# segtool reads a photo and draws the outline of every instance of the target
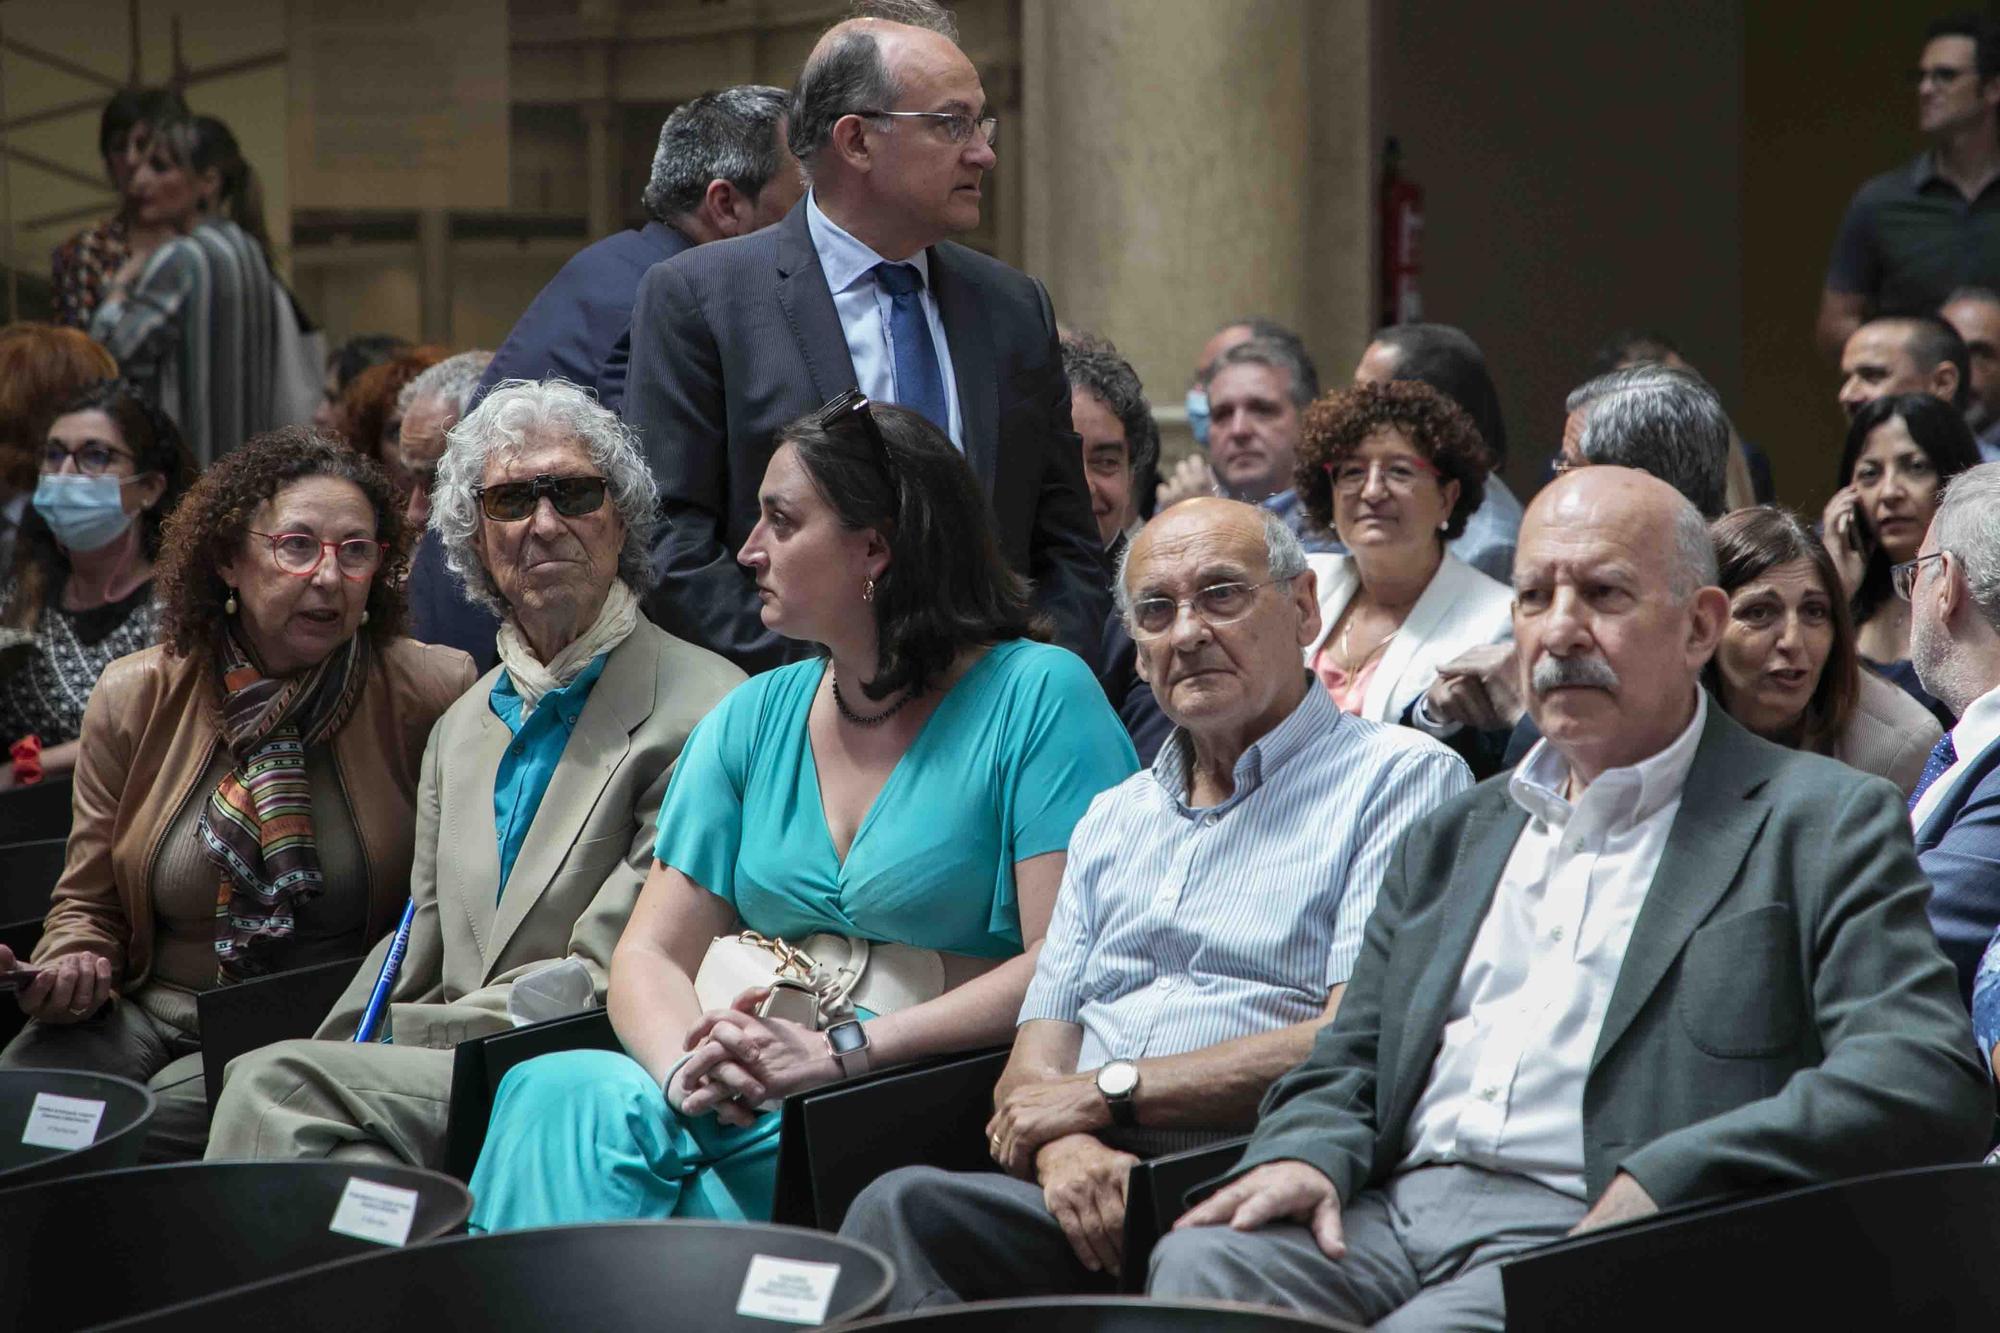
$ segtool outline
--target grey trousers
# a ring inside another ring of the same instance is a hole
[[[1278,1306],[1339,1318],[1395,1333],[1504,1333],[1504,1300],[1497,1261],[1561,1238],[1585,1215],[1587,1205],[1522,1176],[1459,1165],[1426,1166],[1397,1175],[1383,1189],[1362,1191],[1342,1212],[1347,1253],[1339,1262],[1325,1258],[1306,1227],[1284,1224],[1246,1233],[1213,1226],[1174,1232],[1163,1238],[1151,1257],[1148,1292],[1156,1297],[1225,1299]]]
[[[216,1104],[207,1155],[210,1160],[330,1158],[435,1168],[442,1163],[454,1059],[452,1050],[303,1039],[278,1042],[238,1057],[227,1068],[224,1089]]]
[[[978,1300],[1115,1291],[1115,1278],[1084,1269],[1045,1204],[1040,1186],[997,1172],[950,1172],[927,1166],[895,1169],[874,1181],[854,1200],[839,1233],[876,1247],[890,1256],[897,1276],[885,1309],[898,1312]]]
[[[200,1159],[207,1141],[209,1116],[198,1037],[159,1018],[129,996],[108,1004],[90,1018],[75,1024],[47,1024],[32,1020],[0,1053],[0,1068],[53,1068],[111,1074],[147,1085],[158,1102],[141,1154],[142,1164]]]

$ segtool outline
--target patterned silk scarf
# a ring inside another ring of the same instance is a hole
[[[209,856],[221,867],[216,913],[219,979],[225,984],[271,971],[267,952],[294,932],[297,909],[323,891],[306,768],[305,751],[336,733],[351,714],[368,677],[369,641],[360,633],[312,669],[291,677],[267,678],[231,634],[225,632],[216,655],[222,687],[221,732],[235,762],[203,809],[198,830]]]

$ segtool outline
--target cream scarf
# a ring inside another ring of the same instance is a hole
[[[502,663],[523,703],[523,720],[530,716],[543,696],[570,683],[597,656],[617,647],[636,629],[639,619],[639,600],[621,578],[614,580],[599,616],[591,626],[546,664],[540,662],[511,614],[501,622],[495,643]]]

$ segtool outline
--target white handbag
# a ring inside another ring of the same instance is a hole
[[[695,979],[696,998],[705,1010],[729,1008],[746,990],[768,988],[773,992],[759,1008],[759,1016],[778,1016],[819,1030],[851,1015],[857,1007],[879,1014],[907,1008],[944,993],[944,958],[936,951],[824,933],[810,935],[801,946],[746,930],[712,940]]]

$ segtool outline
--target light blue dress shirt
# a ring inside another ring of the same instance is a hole
[[[829,219],[809,192],[806,205],[808,229],[844,332],[858,387],[875,402],[898,403],[890,328],[891,298],[874,277],[875,265],[889,261]],[[920,298],[941,370],[950,419],[948,434],[955,446],[964,449],[962,417],[951,354],[930,279],[927,251],[919,251],[907,260],[925,278]]]
[[[590,692],[605,667],[609,653],[597,655],[570,683],[544,695],[534,711],[523,720],[524,703],[509,673],[502,670],[488,697],[491,709],[514,734],[496,770],[494,793],[496,828],[499,845],[499,885],[502,892]]]

